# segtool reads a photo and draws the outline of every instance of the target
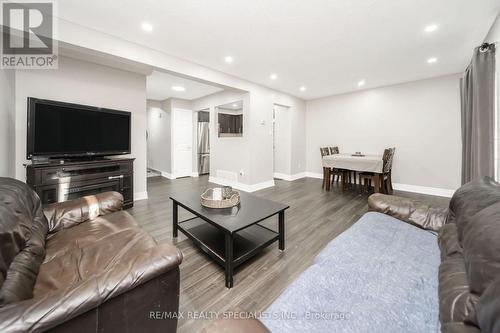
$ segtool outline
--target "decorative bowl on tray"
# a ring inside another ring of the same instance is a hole
[[[350,156],[359,157],[364,157],[365,155],[360,152],[356,152]]]
[[[213,208],[228,208],[236,206],[240,203],[240,196],[238,192],[229,187],[222,188],[209,188],[201,194],[201,203],[204,207]]]

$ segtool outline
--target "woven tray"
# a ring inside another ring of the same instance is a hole
[[[240,202],[240,197],[239,192],[233,190],[231,196],[227,199],[217,200],[213,198],[214,189],[209,187],[201,196],[201,204],[206,207],[211,208],[229,208],[238,205]]]

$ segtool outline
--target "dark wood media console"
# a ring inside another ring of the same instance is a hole
[[[88,195],[109,191],[116,191],[121,193],[124,198],[124,208],[129,208],[133,206],[133,158],[118,158],[110,159],[62,161],[57,160],[44,164],[35,164],[27,165],[27,184],[36,191],[41,199],[43,204],[47,204],[69,200]]]

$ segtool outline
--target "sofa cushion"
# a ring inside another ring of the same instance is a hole
[[[443,226],[440,230],[438,236],[438,242],[441,253],[441,260],[445,260],[447,258],[454,258],[458,257],[463,258],[463,250],[459,242],[458,237],[457,229],[455,223],[450,223]]]
[[[465,224],[463,228],[463,244],[466,268],[469,283],[471,291],[479,295],[497,278],[500,276],[500,201],[481,210],[469,218],[469,223]]]
[[[168,244],[161,244],[140,252],[134,253],[104,270],[91,276],[75,285],[67,285],[54,291],[43,294],[22,302],[12,303],[2,307],[0,313],[0,332],[4,333],[25,332],[44,332],[55,327],[55,331],[61,332],[66,331],[55,326],[81,315],[85,316],[89,311],[98,307],[104,303],[149,281],[173,270],[177,269],[182,260],[182,254],[175,246]],[[132,320],[138,316],[149,316],[150,311],[155,311],[155,307],[140,308],[120,307],[119,303],[117,309],[119,318],[128,311],[127,320]],[[95,322],[90,331],[87,327],[77,327],[76,332],[101,332],[98,322]],[[145,304],[132,299],[140,295],[126,293],[124,297],[129,297],[129,304]],[[109,311],[97,312],[98,315],[105,315],[104,320],[113,320]],[[133,324],[121,332],[132,332],[135,325]],[[161,303],[159,302],[157,310],[162,310]],[[179,295],[171,295],[176,298]],[[118,330],[108,330],[112,332]],[[169,281],[160,281],[164,283]]]
[[[464,227],[470,220],[473,215],[484,208],[496,203],[500,202],[500,184],[487,177],[483,177],[470,182],[464,185],[457,190],[450,201],[449,210],[448,222],[453,222],[457,224],[457,228],[459,239],[461,242],[463,238],[463,231]]]
[[[94,275],[103,273],[120,263],[122,264],[133,259],[136,255],[156,246],[156,243],[149,234],[140,228],[130,214],[124,211],[119,211],[77,225],[71,228],[63,229],[48,237],[46,249],[47,253],[46,258],[41,266],[34,290],[35,296],[42,295],[48,292],[73,286]]]
[[[452,322],[450,323],[446,323],[441,326],[441,333],[481,333],[481,330],[475,326],[468,325],[462,322]]]
[[[110,191],[87,196],[64,202],[51,204],[44,208],[44,212],[48,220],[49,226],[49,233],[53,233],[63,229],[70,228],[85,221],[94,219],[98,217],[122,210],[123,202],[123,195],[117,192]]]
[[[430,232],[415,227],[394,218],[379,213],[371,212],[366,214],[351,227],[328,244],[316,259],[314,264],[299,276],[263,314],[261,321],[273,332],[427,332],[439,332],[437,285],[439,254],[436,236]],[[292,314],[297,317],[290,319],[281,319],[280,315]]]
[[[478,321],[483,333],[493,333],[500,332],[500,276],[494,282],[490,284],[481,297],[478,317]]]
[[[473,323],[477,322],[476,317],[476,307],[479,302],[479,297],[470,292],[465,266],[464,259],[459,257],[445,259],[440,265],[439,270],[439,297],[440,319],[442,324],[453,322],[457,322],[461,323],[465,321],[469,321]]]
[[[44,259],[45,251],[45,240],[48,229],[47,221],[42,210],[40,200],[34,191],[27,185],[17,180],[1,177],[0,182],[0,299],[0,305],[24,300],[33,297],[33,288],[40,265]]]

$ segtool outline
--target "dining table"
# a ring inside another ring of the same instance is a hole
[[[330,189],[331,168],[342,170],[361,172],[370,172],[374,174],[374,190],[376,193],[380,192],[381,178],[383,171],[383,155],[366,155],[354,154],[340,153],[338,154],[327,155],[322,158],[322,163],[324,172],[324,176],[329,181],[326,181],[325,188],[328,192]],[[345,181],[343,176],[343,182]]]

